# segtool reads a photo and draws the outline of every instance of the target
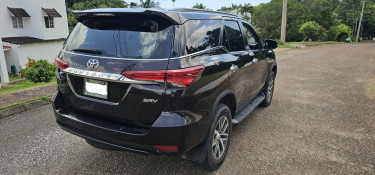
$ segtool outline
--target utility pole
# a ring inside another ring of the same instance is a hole
[[[357,31],[356,40],[356,42],[359,42],[359,37],[361,25],[362,20],[364,11],[365,3],[365,1],[363,1],[363,5],[361,14],[359,23]]]
[[[285,44],[286,29],[287,15],[287,0],[283,0],[283,4],[282,17],[281,32],[281,43],[284,44]]]

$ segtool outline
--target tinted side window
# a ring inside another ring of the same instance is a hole
[[[223,37],[222,45],[224,46],[229,50],[230,50],[229,39],[228,41],[228,36],[225,29],[223,31],[223,35],[222,39]]]
[[[221,20],[189,20],[184,24],[186,32],[186,44],[185,49],[187,54],[188,54],[218,46],[220,36]]]
[[[245,50],[244,46],[244,42],[242,34],[239,26],[237,22],[235,21],[224,21],[224,24],[225,28],[228,38],[230,47],[230,51],[238,51]]]
[[[247,39],[247,43],[250,47],[250,49],[254,50],[259,48],[260,45],[259,44],[256,37],[254,36],[256,36],[251,29],[251,27],[244,23],[243,24],[244,30],[246,41]]]

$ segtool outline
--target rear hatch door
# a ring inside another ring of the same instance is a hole
[[[158,117],[162,111],[165,91],[165,81],[130,80],[121,74],[125,71],[139,71],[166,70],[168,65],[169,58],[172,52],[174,25],[168,20],[163,17],[153,15],[125,14],[127,13],[117,14],[110,13],[97,16],[93,15],[86,18],[81,18],[79,22],[67,40],[63,50],[58,58],[68,63],[69,67],[59,71],[64,72],[67,78],[67,83],[59,88],[68,98],[72,104],[72,107],[78,111],[88,112],[99,116],[128,121],[137,122],[144,124],[152,124]]]

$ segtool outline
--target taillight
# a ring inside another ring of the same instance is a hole
[[[200,75],[203,72],[204,68],[203,66],[196,66],[198,67],[194,67],[183,69],[171,70],[167,70],[145,71],[126,71],[121,74],[130,79],[145,80],[165,81],[169,82],[176,83],[181,86],[182,85],[183,87],[187,87],[193,83]]]
[[[57,57],[55,59],[55,65],[60,68],[64,69],[69,67],[69,63],[68,63],[64,61],[63,61]]]

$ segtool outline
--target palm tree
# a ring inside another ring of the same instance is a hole
[[[172,0],[173,4],[173,8],[174,8],[174,4],[176,0]]]
[[[143,8],[152,8],[159,7],[160,5],[160,3],[158,2],[153,1],[155,0],[139,0],[140,2],[140,6]]]
[[[239,6],[237,14],[240,13],[243,17],[246,20],[250,22],[251,18],[245,14],[250,13],[252,16],[253,10],[254,12],[254,8],[253,5],[252,7],[250,3],[246,3],[244,4]]]

